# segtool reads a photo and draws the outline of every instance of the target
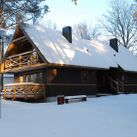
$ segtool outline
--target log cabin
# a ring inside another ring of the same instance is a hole
[[[21,99],[35,99],[35,100],[47,97],[54,97],[58,95],[91,95],[95,95],[98,93],[116,93],[120,91],[128,91],[132,89],[137,92],[137,63],[136,59],[128,50],[121,46],[118,47],[115,39],[111,42],[111,46],[107,43],[100,41],[98,42],[93,40],[89,41],[88,40],[80,39],[72,33],[71,27],[64,27],[61,32],[45,28],[41,25],[32,25],[23,23],[17,26],[12,40],[9,45],[2,61],[1,68],[1,73],[10,73],[14,74],[14,83],[4,85],[4,98]],[[124,53],[128,57],[130,57],[131,61],[127,62],[126,57],[123,57]],[[115,47],[119,48],[117,52],[115,49]]]

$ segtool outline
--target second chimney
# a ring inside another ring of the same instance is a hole
[[[70,26],[66,26],[68,27],[65,27],[62,29],[62,33],[64,37],[68,40],[68,42],[72,43],[72,28]]]
[[[116,38],[112,39],[110,39],[110,45],[117,53],[118,51],[118,39]]]

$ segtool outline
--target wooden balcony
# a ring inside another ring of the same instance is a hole
[[[32,66],[40,64],[40,63],[37,52],[35,51],[30,51],[26,52],[10,56],[4,61],[4,68],[3,66],[4,70],[2,71],[8,71],[21,68],[26,67]]]
[[[25,100],[34,99],[34,100],[43,99],[45,98],[45,84],[34,83],[30,82],[26,82],[22,83],[18,83],[6,84],[4,86],[4,91],[3,95],[4,99],[10,99],[17,100],[21,99]]]

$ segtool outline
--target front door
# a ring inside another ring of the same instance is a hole
[[[109,93],[111,91],[110,86],[110,81],[109,76],[107,71],[101,71],[101,70],[97,72],[97,77],[98,91],[100,93]]]

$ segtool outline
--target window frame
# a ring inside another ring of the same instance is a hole
[[[81,73],[81,82],[89,82],[89,71],[87,70],[82,70]]]

